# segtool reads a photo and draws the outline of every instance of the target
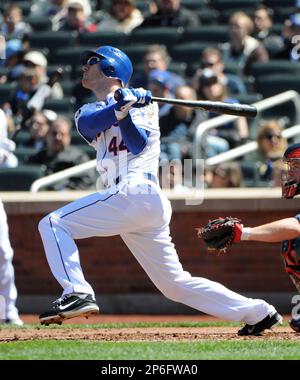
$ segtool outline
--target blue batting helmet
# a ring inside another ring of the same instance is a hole
[[[119,79],[122,83],[122,86],[125,86],[129,81],[133,73],[133,69],[131,61],[125,53],[118,49],[111,46],[103,46],[94,51],[84,51],[81,55],[81,63],[85,64],[90,57],[95,56],[99,56],[101,59],[99,65],[101,71],[106,77]]]

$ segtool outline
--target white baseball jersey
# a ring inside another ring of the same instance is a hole
[[[129,151],[124,143],[118,123],[116,123],[109,128],[98,134],[94,141],[89,142],[82,136],[88,143],[94,147],[97,152],[97,169],[105,186],[114,184],[115,179],[121,176],[123,178],[141,173],[150,173],[154,176],[157,176],[158,165],[160,150],[160,135],[158,115],[158,106],[156,102],[141,108],[131,108],[129,112],[132,120],[135,125],[144,129],[150,133],[145,147],[139,155],[134,155]],[[115,103],[113,94],[109,94],[106,102],[96,102],[87,104],[81,107],[75,115],[75,122],[78,130],[78,120],[87,112],[91,113],[91,110],[99,111],[103,108]]]

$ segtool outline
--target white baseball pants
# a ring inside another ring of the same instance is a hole
[[[185,304],[200,311],[226,320],[241,321],[253,325],[274,311],[274,307],[259,299],[250,299],[231,291],[220,284],[201,277],[193,277],[183,269],[169,234],[169,224],[171,216],[171,208],[170,203],[161,190],[154,182],[145,179],[137,181],[133,179],[126,183],[122,182],[107,191],[96,193],[75,201],[48,215],[40,221],[39,228],[48,261],[53,274],[64,290],[63,295],[74,292],[82,292],[94,295],[93,289],[85,279],[80,265],[79,252],[74,240],[97,236],[107,236],[120,235],[128,247],[155,285],[164,295],[172,300]],[[138,190],[143,193],[137,195]]]
[[[13,254],[13,250],[10,243],[9,238],[7,221],[7,217],[4,209],[2,201],[0,199],[0,295],[4,297],[4,319],[16,320],[19,318],[17,309],[15,305],[17,297],[17,292],[14,280],[14,269],[12,264]],[[3,317],[0,314],[0,319]]]

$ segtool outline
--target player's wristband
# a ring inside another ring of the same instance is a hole
[[[251,228],[249,227],[243,227],[242,230],[241,240],[249,240],[251,233]]]

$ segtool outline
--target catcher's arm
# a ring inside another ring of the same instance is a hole
[[[270,243],[281,242],[281,241],[294,239],[300,236],[300,225],[299,221],[295,216],[290,218],[286,218],[262,225],[250,228],[249,229],[249,240],[254,241],[268,242]],[[245,227],[243,227],[244,232]]]

